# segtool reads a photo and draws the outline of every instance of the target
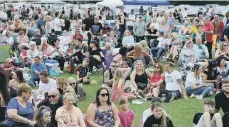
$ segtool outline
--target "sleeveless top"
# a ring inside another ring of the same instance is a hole
[[[105,126],[110,127],[114,126],[114,116],[111,106],[108,107],[110,108],[106,111],[104,111],[100,112],[96,104],[95,104],[97,109],[95,114],[95,118],[94,122],[99,125],[101,126]]]
[[[0,103],[0,122],[5,121],[5,115],[6,107],[2,107],[1,105],[1,101]],[[2,91],[0,89],[0,94],[2,94]],[[4,99],[0,97],[0,100],[2,100]]]
[[[144,73],[140,75],[136,74],[135,79],[135,81],[138,87],[138,89],[142,89],[141,90],[145,89],[148,83],[148,77],[146,73],[144,71]]]

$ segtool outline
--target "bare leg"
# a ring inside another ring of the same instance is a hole
[[[211,127],[211,117],[209,112],[205,112],[203,115],[204,123],[204,127]]]
[[[157,88],[153,88],[153,93],[154,97],[158,97],[159,93],[159,89]]]
[[[221,117],[220,113],[215,113],[213,117],[214,122],[215,122],[217,127],[223,127],[222,117]]]

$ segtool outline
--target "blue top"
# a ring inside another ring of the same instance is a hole
[[[8,102],[7,109],[5,110],[13,109],[17,109],[17,115],[21,116],[30,120],[33,120],[34,115],[34,111],[32,103],[31,103],[27,101],[26,104],[26,108],[22,107],[18,102],[17,98],[12,98],[9,103]],[[23,123],[16,122],[9,118],[7,113],[6,111],[5,116],[6,124],[9,126],[13,126],[28,127],[28,125]]]
[[[43,70],[47,70],[46,66],[43,64],[42,63],[38,64],[35,63],[31,65],[32,78],[35,79],[39,79],[39,75],[35,74],[35,70],[39,71],[39,72]]]
[[[206,58],[208,54],[208,50],[206,46],[202,44],[200,45],[194,44],[193,47],[194,52],[195,51],[199,61],[200,60],[206,59]]]
[[[37,28],[41,30],[40,31],[41,35],[43,35],[45,31],[42,31],[41,26],[45,27],[45,21],[43,19],[39,18],[37,21]]]

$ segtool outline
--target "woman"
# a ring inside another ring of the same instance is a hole
[[[123,13],[120,13],[118,19],[119,26],[120,36],[122,37],[124,33],[124,32],[126,29],[126,21],[125,17]]]
[[[200,36],[202,39],[202,44],[205,44],[206,42],[206,33],[204,32],[203,25],[200,24],[196,26],[197,30],[197,31],[193,33],[192,37],[193,39],[192,40],[195,45],[196,42],[196,36]]]
[[[46,16],[45,19],[46,24],[45,22],[45,28],[46,36],[49,36],[51,34],[51,30],[54,28],[52,28],[53,26],[52,21],[52,17],[50,16]]]
[[[118,42],[117,37],[116,38],[115,34],[113,30],[111,30],[108,38],[109,42],[113,44],[111,45],[113,45],[117,46]]]
[[[146,71],[144,67],[144,64],[142,60],[139,60],[135,61],[134,65],[134,69],[130,76],[130,79],[132,84],[135,89],[136,92],[137,90],[137,96],[140,97],[140,96],[144,97],[146,95],[144,95],[147,90],[148,80],[149,78],[150,80],[151,76],[150,72]]]
[[[156,63],[154,67],[154,72],[152,73],[152,77],[150,79],[149,93],[145,96],[148,97],[153,97],[151,96],[155,97],[158,97],[160,88],[164,87],[163,84],[163,83],[165,79],[164,73],[163,72],[163,68],[161,64],[160,63]]]
[[[227,64],[226,63],[225,58],[220,58],[218,61],[218,65],[217,69],[220,75],[220,80],[228,78],[229,74],[229,69]]]
[[[41,45],[41,38],[42,36],[39,29],[36,29],[35,31],[35,35],[30,39],[35,42],[36,42],[37,47],[38,46]]]
[[[14,43],[15,45],[14,40],[12,36],[12,32],[11,31],[7,31],[6,34],[7,40],[6,41],[8,45],[12,46],[13,50],[17,49],[16,48],[15,46],[14,48]]]
[[[8,77],[5,73],[4,69],[0,67],[0,85],[1,83],[0,88],[0,126],[5,126],[5,115],[6,107],[7,105],[10,100],[10,95],[8,89]]]
[[[170,118],[166,116],[162,105],[160,102],[156,102],[151,105],[151,110],[153,115],[149,116],[145,122],[143,127],[155,127],[153,126],[158,127],[174,127],[172,122]]]
[[[131,71],[131,69],[129,68],[122,69],[124,68],[120,69],[117,69],[114,74],[112,89],[111,96],[111,101],[114,102],[119,102],[119,99],[123,96],[124,96],[128,99],[130,100],[135,99],[134,90],[132,90],[130,91],[134,93],[125,93],[125,90],[131,86],[129,86],[125,85],[125,80],[128,76]]]
[[[23,74],[21,70],[16,70],[16,71],[12,73],[12,80],[10,80],[9,85],[9,87],[12,87],[17,88],[21,83],[25,83],[26,82],[23,76]]]
[[[27,52],[27,56],[32,62],[33,60],[36,56],[40,56],[41,55],[38,49],[37,50],[36,42],[32,41],[30,41],[29,45],[30,47],[28,51]]]
[[[52,46],[48,44],[47,39],[46,37],[42,37],[41,40],[41,45],[39,47],[39,51],[42,52],[43,56],[47,56],[49,52],[53,51],[52,50]]]
[[[123,46],[128,48],[129,51],[133,50],[135,45],[134,37],[132,36],[129,30],[127,30],[124,32],[124,36],[122,40],[122,44]]]
[[[85,97],[85,93],[82,85],[78,83],[80,82],[78,81],[76,81],[73,77],[69,77],[67,81],[70,86],[72,86],[75,91],[75,92],[77,96],[77,100],[79,101],[83,101]]]
[[[21,31],[26,31],[25,34],[26,36],[28,32],[26,28],[25,27],[25,26],[21,20],[20,20],[18,15],[15,15],[13,25],[12,23],[11,30],[15,33],[19,33]]]
[[[110,99],[108,90],[105,88],[101,88],[97,90],[96,97],[96,101],[93,103],[89,105],[87,112],[87,119],[89,126],[94,127],[102,127],[100,126],[107,127],[119,127],[120,123],[119,117],[118,115],[118,111],[114,103],[110,102]]]
[[[90,61],[89,65],[90,69],[90,72],[92,72],[94,66],[98,69],[99,69],[99,65],[103,64],[101,63],[105,61],[104,56],[101,49],[100,48],[99,43],[96,41],[92,41],[90,45],[91,50],[89,50],[90,58],[89,56]]]
[[[117,61],[117,62],[116,66],[120,67],[124,68],[123,67],[127,68],[125,67],[129,67],[125,61],[127,57],[127,55],[128,49],[125,47],[121,47],[119,50],[119,54],[114,57],[113,60],[116,61]]]
[[[211,91],[211,88],[207,85],[204,84],[201,76],[202,70],[200,65],[199,64],[195,64],[194,67],[194,72],[192,72],[188,73],[186,80],[186,85],[185,83],[186,88],[186,92],[188,96],[195,97],[198,99],[202,100],[204,98],[202,97],[207,97]]]
[[[198,31],[197,26],[199,25],[200,21],[197,17],[195,20],[194,18],[192,25],[189,30],[189,32],[192,36],[192,34],[197,32]]]
[[[226,42],[222,42],[224,43],[220,44],[219,49],[218,48],[215,54],[215,59],[220,59],[222,57],[227,61],[229,61],[229,56],[228,43]]]
[[[27,84],[21,84],[18,88],[18,96],[14,98],[11,99],[7,106],[6,117],[6,122],[7,126],[14,126],[27,127],[35,125],[35,123],[37,122],[33,121],[34,113],[34,109],[32,104],[29,100],[31,96],[32,88]]]
[[[167,26],[167,21],[165,18],[162,22],[161,26],[159,28],[159,33],[162,32],[165,34],[171,35],[170,34],[171,30],[169,26],[168,24]]]
[[[77,101],[77,96],[72,86],[69,85],[65,79],[66,78],[61,77],[57,78],[56,82],[57,88],[62,96],[63,95],[66,93],[71,93],[73,95],[74,99],[74,103],[78,102]]]
[[[184,36],[188,34],[189,34],[189,29],[188,22],[185,22],[183,27],[179,30],[178,35],[184,35]]]
[[[74,98],[72,94],[70,93],[66,93],[63,98],[64,104],[64,105],[56,110],[56,114],[55,118],[58,123],[58,127],[86,127],[85,123],[83,119],[83,115],[81,111],[78,107],[76,107],[72,104],[74,104]]]
[[[29,41],[28,36],[25,35],[24,31],[20,31],[19,34],[19,36],[15,39],[17,39],[17,43],[20,45],[18,47],[20,51],[23,47],[27,47],[28,48],[29,47],[28,43]]]
[[[73,19],[70,25],[70,30],[71,28],[72,35],[75,35],[76,30],[79,30],[80,34],[82,31],[82,25],[80,21],[81,20]]]
[[[145,67],[149,65],[150,61],[153,61],[152,57],[150,56],[152,55],[147,54],[142,48],[140,45],[136,45],[134,49],[135,50],[133,50],[127,54],[128,59],[129,58],[131,58],[135,61],[138,60],[142,60],[143,64],[144,62]]]

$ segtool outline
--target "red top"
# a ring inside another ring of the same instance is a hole
[[[81,35],[77,35],[79,36],[74,35],[73,38],[73,40],[77,40],[75,39],[79,38],[83,39],[83,36]]]
[[[215,34],[218,34],[218,38],[221,38],[221,35],[224,28],[224,24],[223,21],[220,20],[218,27],[218,31],[214,31]],[[214,21],[212,23],[214,27],[215,28],[216,26],[214,25],[216,25]],[[216,30],[217,29],[215,29],[215,30]]]
[[[206,31],[210,31],[214,30],[214,27],[211,22],[210,23],[204,26],[204,30]],[[206,34],[206,38],[207,42],[213,42],[212,37],[213,34]]]
[[[156,75],[156,73],[153,73],[153,75],[150,80],[151,83],[153,83],[157,82],[161,80],[164,80],[165,78],[163,74],[159,75]]]

